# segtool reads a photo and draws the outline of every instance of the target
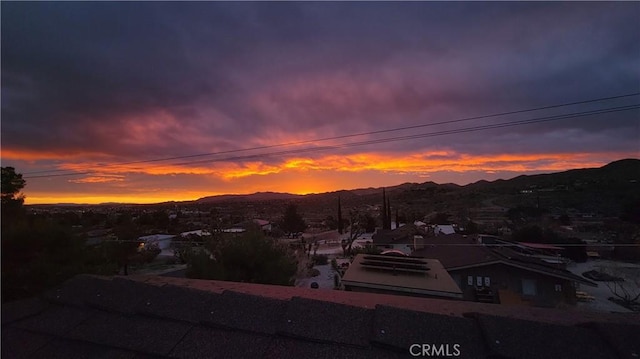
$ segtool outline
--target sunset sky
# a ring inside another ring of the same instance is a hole
[[[640,2],[467,3],[457,2],[276,2],[1,2],[1,166],[12,166],[27,179],[26,204],[47,203],[153,202],[196,199],[207,195],[272,191],[300,194],[428,181],[464,184],[528,174],[598,166],[623,158],[640,158],[640,109],[640,85]],[[633,96],[493,117],[470,118],[629,94]],[[619,111],[541,122],[554,116],[613,108]],[[481,130],[483,126],[533,119],[529,124]]]

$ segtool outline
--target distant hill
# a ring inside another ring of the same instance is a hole
[[[597,212],[609,215],[617,215],[622,206],[640,200],[640,159],[623,159],[598,168],[577,169],[554,173],[531,175],[521,175],[510,179],[490,181],[482,180],[463,186],[451,183],[439,184],[433,182],[415,183],[405,183],[395,186],[384,187],[392,206],[406,213],[429,213],[435,211],[463,212],[473,208],[496,206],[509,208],[520,205],[540,205],[546,208],[574,208],[579,210]],[[379,205],[382,201],[382,188],[368,188],[355,189],[305,195],[271,192],[261,192],[250,194],[209,196],[192,201],[162,203],[176,205],[264,202],[294,201],[308,212],[323,211],[330,215],[337,205],[337,196],[341,197],[343,207],[367,205]],[[63,204],[70,207],[75,204]]]
[[[266,192],[256,192],[258,193],[243,195],[226,195],[210,196],[201,198],[196,200],[195,203],[201,204],[208,203],[231,202],[245,202],[260,201],[281,200],[285,200],[296,199],[302,197],[301,195],[292,194],[288,193]]]

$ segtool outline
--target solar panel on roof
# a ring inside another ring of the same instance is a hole
[[[382,267],[395,268],[420,269],[428,269],[425,262],[421,264],[403,263],[391,262],[372,260],[365,260],[360,262],[361,265],[374,265]]]
[[[393,273],[401,272],[412,273],[418,273],[422,274],[427,272],[430,268],[418,269],[406,268],[396,267],[392,267],[380,266],[373,264],[362,264],[362,267],[366,269],[371,269],[375,270],[388,272]]]
[[[425,264],[426,266],[426,261],[422,259],[416,259],[405,257],[382,256],[378,256],[366,255],[368,256],[363,256],[363,259],[368,260],[372,260],[389,262],[404,263],[421,264]]]

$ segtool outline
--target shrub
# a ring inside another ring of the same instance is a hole
[[[314,264],[315,265],[326,265],[328,262],[328,256],[326,255],[321,254],[319,255],[313,255],[312,257],[312,261]]]
[[[375,246],[368,244],[364,247],[360,247],[352,248],[351,255],[354,256],[358,254],[380,254],[383,250]]]
[[[336,273],[340,269],[337,263],[337,261],[334,257],[331,261],[331,265],[332,269],[336,271]]]
[[[319,270],[314,268],[310,268],[308,271],[308,275],[312,277],[316,277],[320,275],[320,271]]]
[[[285,247],[266,237],[261,232],[248,232],[240,237],[223,240],[212,241],[207,245],[207,249],[193,250],[186,257],[188,267],[187,274],[188,278],[212,279],[242,282],[283,285],[293,285],[293,278],[297,270],[295,258]]]
[[[144,248],[140,250],[140,254],[142,258],[142,262],[145,263],[150,263],[161,253],[161,249],[159,248],[157,244],[153,243],[155,244],[150,244],[145,246]]]

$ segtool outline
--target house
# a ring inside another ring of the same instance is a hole
[[[403,257],[387,255],[374,255],[358,254],[354,259],[342,279],[342,283],[347,291],[353,291],[402,295],[438,298],[462,299],[462,293],[457,285],[438,260],[410,257]]]
[[[253,222],[254,223],[259,226],[262,231],[266,233],[270,233],[272,230],[272,225],[269,221],[261,219],[254,219]]]
[[[210,236],[211,234],[209,231],[205,230],[193,230],[195,231],[191,231],[180,233],[180,236],[183,237],[196,236],[201,237],[205,236]]]
[[[156,234],[152,235],[142,236],[137,239],[145,245],[155,244],[162,250],[169,249],[172,239],[176,237],[175,235],[165,234]]]
[[[233,225],[233,227],[224,229],[221,231],[225,233],[230,233],[237,234],[246,232],[246,231],[258,229],[265,233],[270,233],[272,229],[272,225],[269,221],[258,219],[253,219],[255,220],[246,221]]]
[[[597,287],[597,284],[563,269],[552,266],[539,259],[522,255],[505,246],[478,243],[476,238],[456,234],[425,239],[425,249],[415,251],[412,255],[438,259],[460,288],[465,300],[507,304],[519,304],[532,306],[553,307],[576,304],[576,289],[581,285]]]
[[[454,234],[455,232],[453,225],[448,225],[440,224],[434,226],[434,233],[436,236],[441,235],[445,235]]]
[[[382,250],[398,250],[408,255],[409,255],[413,252],[416,245],[419,246],[422,238],[419,234],[422,232],[414,225],[406,225],[392,230],[384,229],[378,229],[372,237],[372,244],[376,247]]]
[[[636,313],[592,313],[540,308],[531,308],[525,311],[517,307],[438,299],[340,291],[141,275],[111,278],[81,275],[38,297],[2,304],[2,358],[319,358],[392,358],[429,356],[442,357],[446,350],[460,358],[636,358],[640,352],[640,315]]]

